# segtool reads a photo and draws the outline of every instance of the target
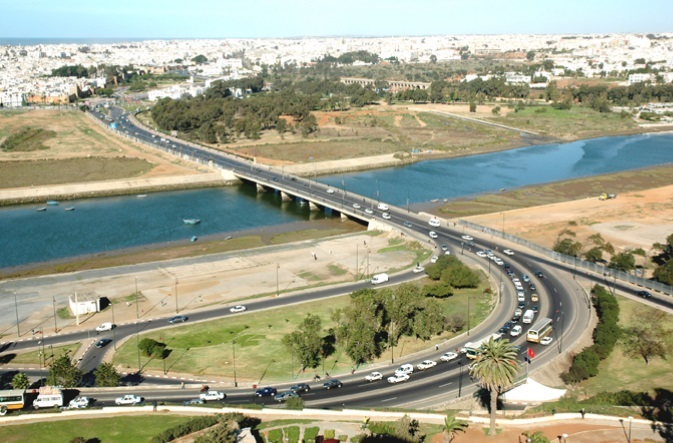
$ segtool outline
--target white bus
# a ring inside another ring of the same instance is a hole
[[[25,396],[25,390],[0,390],[0,415],[4,416],[9,410],[18,410],[24,408]]]
[[[482,345],[488,343],[490,339],[496,340],[500,339],[502,335],[498,333],[495,333],[482,339],[474,342],[469,342],[465,344],[464,348],[463,348],[467,358],[472,359],[476,359],[481,351]]]
[[[543,318],[538,321],[528,330],[526,338],[529,342],[539,343],[541,339],[549,335],[552,331],[552,319],[548,318]]]

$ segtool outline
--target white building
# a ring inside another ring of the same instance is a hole
[[[633,73],[635,74],[630,74],[628,77],[628,84],[631,85],[638,83],[645,82],[651,82],[655,80],[654,75],[650,73]]]
[[[100,297],[92,293],[80,294],[76,294],[69,296],[69,307],[74,316],[100,312]]]

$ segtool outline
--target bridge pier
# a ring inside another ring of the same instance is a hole
[[[290,201],[292,200],[292,196],[288,194],[283,191],[280,191],[280,193],[282,201]]]
[[[318,205],[311,201],[309,201],[309,205],[310,211],[315,212],[315,211],[319,211],[322,209]]]
[[[348,220],[348,217],[345,213],[341,212],[340,215],[341,220],[344,221]]]
[[[257,193],[261,193],[266,192],[266,190],[261,184],[257,183],[256,182],[256,187]]]

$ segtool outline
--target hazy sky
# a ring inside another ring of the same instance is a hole
[[[620,0],[338,0],[331,1],[309,0],[0,0],[2,23],[0,37],[83,38],[194,38],[332,36],[352,35],[361,36],[467,34],[626,33],[673,32],[673,0],[641,0],[636,2]]]

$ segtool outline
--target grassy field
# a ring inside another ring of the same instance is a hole
[[[598,196],[604,189],[617,194],[655,188],[673,184],[673,166],[660,166],[642,170],[636,170],[559,182],[504,191],[496,194],[487,194],[468,200],[457,200],[448,203],[433,211],[446,217],[453,218],[482,214],[496,213],[513,209],[531,207]]]
[[[75,437],[82,436],[87,441],[94,441],[124,443],[133,443],[149,441],[150,438],[169,428],[188,421],[192,417],[160,414],[156,413],[152,415],[126,416],[119,416],[103,418],[91,418],[75,420],[58,420],[16,425],[5,425],[0,428],[0,441],[7,443],[42,442],[69,442]]]
[[[45,348],[44,353],[46,358],[43,360],[41,355],[41,351],[36,351],[18,354],[11,361],[11,363],[36,364],[42,364],[44,367],[44,361],[48,365],[52,360],[53,356],[58,356],[64,353],[69,353],[70,355],[74,355],[82,344],[80,343],[71,344],[62,346]]]
[[[186,324],[178,328],[172,328],[141,335],[166,343],[171,352],[165,362],[141,357],[143,368],[158,371],[164,370],[164,363],[168,373],[186,373],[217,376],[232,379],[234,371],[234,347],[236,355],[236,368],[238,381],[260,384],[281,380],[304,379],[311,377],[309,370],[305,374],[297,373],[300,369],[281,343],[282,337],[293,331],[308,313],[320,316],[324,330],[335,326],[330,317],[335,310],[345,307],[351,301],[346,296],[274,310],[272,315],[268,312],[255,312],[228,318],[225,323],[220,320],[195,324]],[[471,324],[476,325],[485,318],[494,306],[494,300],[491,295],[482,293],[486,286],[471,290],[458,290],[454,296],[441,302],[445,315],[456,313],[467,315],[468,297],[471,297]],[[394,349],[396,358],[422,350],[451,337],[448,332],[428,342],[406,337]],[[114,355],[114,363],[133,370],[137,364],[137,353],[134,340],[129,340]],[[325,360],[325,371],[335,373],[347,372],[353,364],[339,346],[335,352]],[[389,350],[378,361],[383,362],[390,358]]]

